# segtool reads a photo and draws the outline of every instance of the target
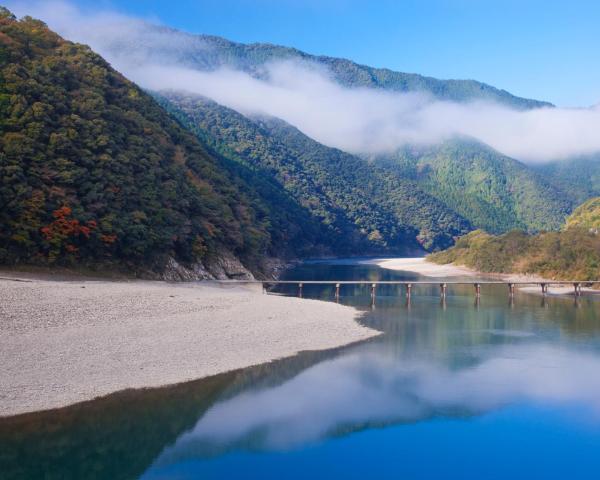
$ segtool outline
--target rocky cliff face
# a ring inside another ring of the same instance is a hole
[[[170,257],[167,262],[163,271],[160,275],[161,279],[169,281],[188,281],[214,279],[219,280],[225,280],[229,279],[238,280],[251,280],[255,278],[253,274],[241,263],[239,259],[229,252],[225,251],[202,262],[198,262],[190,266],[185,266],[177,262],[174,258]]]

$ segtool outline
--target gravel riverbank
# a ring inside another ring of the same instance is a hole
[[[356,323],[359,313],[354,309],[329,302],[265,295],[259,291],[236,287],[221,287],[207,282],[175,284],[143,281],[95,281],[85,280],[59,281],[0,275],[0,341],[0,416],[4,416],[59,407],[129,388],[153,387],[182,382],[290,356],[300,351],[333,348],[375,336],[379,333]]]

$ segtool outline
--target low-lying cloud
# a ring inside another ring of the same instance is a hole
[[[325,69],[311,64],[288,61],[266,64],[259,78],[242,71],[223,68],[211,72],[195,68],[189,53],[203,50],[202,39],[166,28],[156,28],[141,20],[114,13],[83,14],[67,2],[20,3],[12,9],[19,15],[27,13],[39,17],[68,39],[86,43],[103,55],[119,70],[142,87],[153,90],[178,90],[205,96],[245,114],[263,114],[281,118],[321,143],[354,153],[378,154],[391,152],[405,145],[431,145],[456,137],[474,138],[509,156],[528,162],[539,162],[592,154],[600,151],[600,108],[541,108],[525,111],[518,111],[499,104],[484,102],[459,103],[437,100],[424,93],[401,93],[369,88],[347,88],[336,83]]]

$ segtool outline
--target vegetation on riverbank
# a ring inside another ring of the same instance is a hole
[[[447,250],[429,255],[427,259],[435,263],[463,265],[484,273],[506,273],[533,274],[557,280],[597,280],[600,276],[600,236],[597,232],[597,210],[600,203],[600,197],[589,201],[577,209],[568,219],[564,229],[558,232],[544,232],[534,235],[529,235],[521,231],[514,231],[498,236],[494,236],[480,230],[472,232],[458,239],[455,245]]]
[[[600,227],[600,197],[595,197],[587,201],[575,209],[571,215],[566,219],[565,228],[569,229],[578,227],[592,231],[597,234]]]

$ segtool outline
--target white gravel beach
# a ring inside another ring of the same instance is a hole
[[[537,282],[552,281],[535,275],[510,274],[486,273],[482,273],[464,266],[452,264],[437,264],[429,261],[424,257],[414,257],[412,258],[385,258],[366,261],[365,263],[372,263],[387,269],[410,272],[433,278],[458,277],[482,277],[495,278],[507,281]]]
[[[51,280],[6,278],[0,281],[0,416],[4,416],[64,406],[129,388],[155,387],[191,380],[296,354],[300,351],[327,349],[366,339],[380,333],[356,323],[359,314],[356,310],[330,302],[265,295],[259,291],[238,287],[222,287],[205,283],[172,284],[161,282],[129,281],[57,281]]]
[[[456,276],[475,276],[479,273],[466,267],[451,265],[442,265],[433,263],[428,261],[423,257],[414,257],[410,258],[386,258],[370,260],[363,262],[368,263],[375,264],[383,268],[394,270],[411,272],[434,278],[440,278]]]

